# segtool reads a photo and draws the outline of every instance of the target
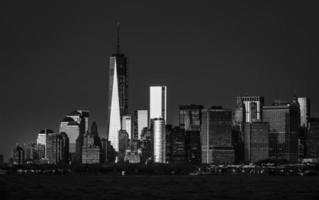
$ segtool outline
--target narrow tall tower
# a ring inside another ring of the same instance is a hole
[[[121,129],[121,120],[123,116],[127,114],[128,104],[128,79],[127,60],[126,56],[120,52],[120,39],[119,35],[120,27],[119,23],[117,23],[117,36],[116,53],[113,53],[110,58],[109,67],[109,82],[108,95],[107,128],[108,138],[110,142],[114,149],[118,152],[119,148],[119,132]]]

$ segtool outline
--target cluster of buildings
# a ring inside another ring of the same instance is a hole
[[[41,130],[37,135],[36,142],[22,145],[16,145],[13,151],[13,156],[11,160],[12,164],[67,164],[80,163],[87,164],[102,163],[107,161],[107,159],[112,160],[111,156],[114,150],[112,148],[105,138],[100,139],[98,132],[97,124],[93,122],[89,131],[89,111],[75,110],[64,117],[64,119],[60,122],[58,134],[52,130],[46,129]],[[107,158],[107,153],[109,150],[109,158]]]
[[[296,163],[300,158],[319,158],[319,118],[310,118],[310,98],[294,96],[290,101],[282,101],[276,100],[272,105],[265,105],[264,97],[258,96],[238,96],[235,109],[226,109],[220,106],[214,106],[207,108],[201,105],[179,105],[179,122],[178,126],[167,125],[167,87],[163,85],[149,87],[149,109],[139,109],[129,112],[128,107],[128,78],[127,59],[125,55],[121,53],[118,39],[117,46],[117,51],[110,57],[107,120],[107,138],[100,138],[97,129],[97,124],[93,122],[89,131],[89,111],[77,110],[69,114],[61,121],[58,133],[48,129],[42,130],[38,135],[36,143],[15,147],[12,161],[17,164],[32,162],[57,164],[62,163],[68,164],[73,163],[91,164],[112,162],[146,163],[150,162],[161,163],[187,163],[196,164],[256,162],[267,159],[281,159]]]

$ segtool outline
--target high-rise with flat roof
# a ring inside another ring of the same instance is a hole
[[[153,161],[156,163],[165,163],[166,161],[166,143],[165,124],[165,120],[162,118],[152,118],[151,121],[152,138],[153,146]]]
[[[306,157],[309,158],[319,158],[319,118],[312,118],[309,120],[309,124],[306,136]]]
[[[232,110],[226,110],[220,107],[213,107],[209,109],[203,109],[202,114],[201,140],[202,152],[202,163],[234,163],[234,150],[232,144]]]
[[[141,138],[142,130],[146,127],[148,127],[148,110],[135,110],[133,116],[133,138],[140,140],[141,140]]]
[[[185,145],[186,161],[190,163],[197,164],[201,163],[201,152],[200,133],[202,121],[202,112],[203,106],[201,105],[196,105],[193,104],[189,105],[183,105],[179,106],[179,124],[180,128],[185,129]]]
[[[163,118],[166,124],[167,114],[167,87],[165,86],[150,86],[150,108],[149,106],[150,114],[150,120],[156,118]]]
[[[268,122],[270,126],[269,133],[269,157],[277,159],[285,159],[291,161],[296,161],[298,157],[298,130],[300,126],[300,114],[299,107],[298,103],[281,103],[279,104],[277,103],[271,106],[263,106],[263,121]]]
[[[201,126],[202,112],[203,106],[201,105],[197,105],[191,104],[193,105],[183,105],[179,106],[179,124],[180,128],[185,129],[185,131],[200,131]]]
[[[306,97],[298,97],[298,101],[300,109],[300,126],[303,127],[307,127],[310,117],[310,99]]]
[[[133,138],[132,137],[132,119],[131,115],[124,115],[122,118],[122,130],[126,130],[128,134],[129,139]]]
[[[252,162],[254,163],[261,160],[268,159],[269,157],[269,126],[269,122],[256,121],[255,122],[247,123],[245,125],[244,141],[245,161]]]

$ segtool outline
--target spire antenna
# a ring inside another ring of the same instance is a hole
[[[121,22],[117,21],[117,48],[116,49],[118,55],[120,52],[120,23]]]

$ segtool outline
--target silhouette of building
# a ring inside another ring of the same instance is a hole
[[[255,121],[254,122],[248,123],[245,124],[244,146],[245,148],[245,161],[252,162],[254,163],[261,160],[268,159],[269,157],[269,126],[269,122]]]
[[[149,106],[150,114],[150,120],[157,118],[157,119],[162,118],[166,124],[167,114],[167,87],[165,86],[150,86],[150,108]]]
[[[311,118],[309,121],[308,132],[307,130],[306,141],[306,157],[309,158],[319,158],[319,118]]]
[[[119,145],[118,158],[118,162],[124,162],[124,159],[129,146],[129,141],[128,134],[126,130],[120,130],[118,134],[119,134],[119,143],[118,147]]]
[[[23,147],[25,154],[25,161],[27,164],[31,164],[32,163],[36,160],[38,159],[38,157],[37,144],[35,143],[27,143],[29,144],[24,144]]]
[[[185,140],[186,156],[186,161],[189,163],[196,164],[200,164],[201,162],[201,148],[200,135],[200,131],[194,130],[190,130],[185,132],[186,136]]]
[[[237,103],[238,105],[241,101],[242,102],[244,106],[245,116],[245,122],[251,122],[257,120],[262,120],[262,108],[264,104],[264,97],[256,96],[239,96],[241,97],[237,97]]]
[[[153,161],[156,163],[165,163],[166,161],[166,141],[165,124],[165,120],[162,118],[153,118],[151,121],[152,138],[153,146]]]
[[[13,164],[16,165],[20,165],[24,164],[24,150],[21,146],[17,145],[16,146],[13,151]]]
[[[202,112],[203,106],[201,105],[197,105],[191,104],[193,105],[183,105],[179,106],[179,126],[186,131],[200,131],[201,126]]]
[[[121,120],[123,116],[127,114],[128,104],[128,78],[127,59],[125,55],[120,52],[119,33],[119,23],[117,29],[117,51],[110,57],[109,68],[109,74],[108,107],[107,115],[108,117],[107,128],[108,134],[108,138],[117,153],[119,150],[119,145],[118,147],[119,142],[118,133],[122,129],[121,124]]]
[[[69,158],[69,148],[68,150],[69,145],[69,141],[67,136],[66,133],[59,133],[61,134],[53,133],[48,133],[46,139],[46,153],[48,162],[52,164],[59,164],[61,163],[68,164]]]
[[[100,156],[101,151],[100,146],[97,145],[96,139],[95,135],[89,132],[88,132],[84,135],[83,139],[82,154],[82,164],[96,164],[100,163],[100,162],[101,154]]]
[[[146,127],[142,130],[141,139],[141,161],[142,163],[146,163],[152,160],[153,152],[153,143],[152,138],[153,140],[152,134],[152,130],[147,127]]]
[[[213,107],[211,108],[202,110],[202,121],[201,134],[202,156],[202,163],[234,163],[234,150],[232,146],[232,111],[223,109],[222,107]]]
[[[110,162],[114,162],[116,158],[116,153],[113,147],[110,142],[106,138],[102,138],[101,141],[101,162],[104,163]]]
[[[201,105],[197,105],[191,104],[193,105],[183,105],[179,106],[179,126],[183,129],[185,129],[185,143],[186,157],[186,161],[190,163],[197,164],[201,163],[201,151],[200,136],[200,132],[202,121],[202,112],[203,106]]]
[[[185,130],[178,127],[171,128],[173,127],[169,126],[166,126],[166,161],[170,163],[185,163],[186,161],[186,145],[185,143],[186,139],[186,135]]]
[[[141,140],[141,138],[142,130],[146,127],[148,127],[148,110],[135,110],[133,116],[133,138],[137,140]]]
[[[291,161],[296,161],[298,157],[298,132],[300,125],[300,115],[299,106],[297,102],[287,103],[281,101],[277,101],[271,106],[263,106],[263,117],[265,122],[269,122],[270,127],[269,134],[269,157],[277,159],[285,159]]]
[[[3,155],[1,153],[0,156],[0,168],[3,167],[4,163],[3,159]]]
[[[93,122],[91,126],[91,131],[86,133],[83,138],[82,153],[82,164],[95,164],[103,162],[105,162],[105,153],[108,154],[103,149],[101,140],[98,133],[98,128],[96,122]]]

